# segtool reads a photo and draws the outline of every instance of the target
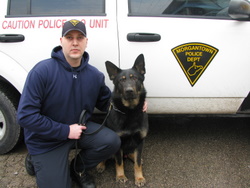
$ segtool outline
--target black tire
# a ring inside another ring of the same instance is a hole
[[[22,136],[21,135],[21,128],[18,124],[16,118],[16,110],[15,106],[5,94],[4,92],[0,91],[0,154],[4,154],[12,150],[17,144],[20,140]]]

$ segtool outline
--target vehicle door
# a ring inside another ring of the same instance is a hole
[[[120,51],[120,66],[125,68],[131,66],[138,55],[144,53],[146,64],[146,77],[145,84],[148,92],[149,112],[156,113],[235,113],[239,107],[242,101],[248,94],[250,85],[250,76],[249,72],[250,68],[250,53],[248,52],[250,48],[250,24],[249,20],[238,21],[230,17],[228,12],[230,0],[128,0],[124,1],[117,1],[118,6],[118,24]],[[242,5],[243,9],[249,6],[249,2]]]
[[[40,1],[32,0],[0,0],[1,5],[0,30],[0,50],[1,58],[5,57],[11,62],[0,61],[0,75],[12,83],[21,92],[27,73],[36,63],[44,59],[49,58],[52,50],[55,46],[60,45],[61,29],[65,21],[72,19],[77,19],[82,21],[86,24],[88,41],[88,45],[86,50],[90,55],[90,64],[98,67],[102,72],[106,72],[105,63],[106,60],[114,61],[118,62],[118,46],[116,20],[116,0],[111,0],[107,1],[103,0],[83,0],[79,1],[57,0],[44,0]],[[19,78],[16,77],[22,73],[24,75]],[[16,68],[20,67],[21,71]],[[12,69],[12,73],[8,72]]]

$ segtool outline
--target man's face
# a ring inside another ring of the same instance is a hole
[[[87,46],[87,42],[88,40],[81,32],[74,30],[69,32],[66,35],[60,39],[62,48],[64,53],[65,57],[70,64],[71,62],[72,61],[76,61],[81,60],[83,54]]]

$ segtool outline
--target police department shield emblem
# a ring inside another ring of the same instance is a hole
[[[172,52],[177,60],[187,78],[191,85],[193,87],[200,77],[204,72],[219,50],[214,47],[207,44],[201,43],[187,43],[178,46],[172,49]]]

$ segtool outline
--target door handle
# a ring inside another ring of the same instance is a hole
[[[127,36],[127,40],[131,42],[155,42],[160,40],[161,38],[162,37],[158,34],[152,33],[128,33]]]
[[[0,34],[0,42],[21,42],[25,40],[25,39],[24,35],[20,34]]]

